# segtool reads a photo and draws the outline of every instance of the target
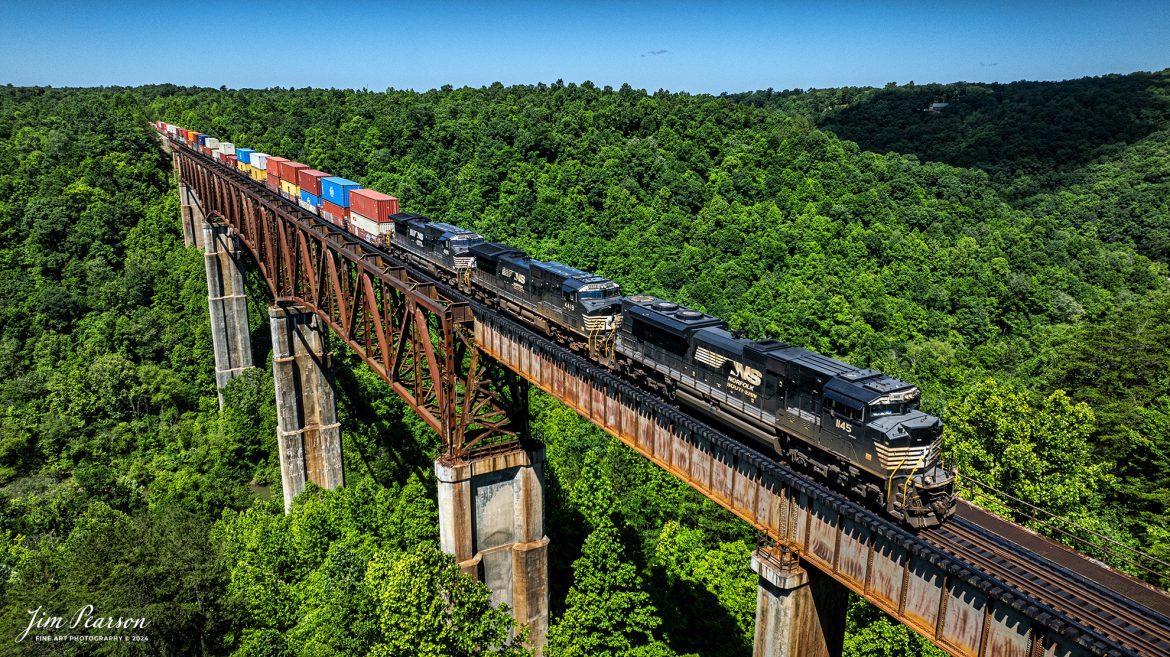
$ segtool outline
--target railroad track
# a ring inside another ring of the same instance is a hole
[[[966,502],[961,502],[956,514],[947,524],[918,533],[920,537],[947,553],[958,556],[964,561],[1023,593],[1043,603],[1144,657],[1170,657],[1170,619],[1159,610],[1170,607],[1170,597],[1118,572],[1081,557],[1085,567],[1073,568],[1042,555],[1040,551],[1063,550],[1047,539],[1006,522]],[[1014,527],[1012,539],[1001,535],[994,530],[1004,531],[1003,525]],[[1132,593],[1146,589],[1150,595],[1138,596]],[[1142,597],[1140,605],[1132,597]]]

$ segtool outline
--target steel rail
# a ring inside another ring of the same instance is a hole
[[[1025,546],[999,535],[979,522],[980,518],[959,513],[944,525],[919,533],[924,539],[947,551],[963,555],[963,559],[1011,584],[1027,594],[1038,597],[1057,596],[1062,603],[1060,607],[1068,616],[1093,627],[1121,644],[1150,657],[1170,657],[1170,619],[1147,606],[1135,603],[1127,597],[1089,578],[1075,569],[1057,564]],[[1036,542],[1049,540],[1036,534]],[[1062,583],[1059,587],[1053,587],[1054,582]]]

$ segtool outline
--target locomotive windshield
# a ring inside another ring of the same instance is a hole
[[[871,402],[868,407],[868,416],[873,417],[906,414],[919,409],[919,391],[914,387],[909,390],[886,395]]]
[[[601,300],[620,296],[620,287],[616,284],[611,282],[603,286],[595,285],[591,284],[583,287],[577,292],[578,300]]]
[[[909,402],[888,403],[875,405],[869,407],[869,415],[873,417],[904,414],[918,409],[917,399]]]

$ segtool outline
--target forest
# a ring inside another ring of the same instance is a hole
[[[1071,535],[1092,531],[1170,562],[1170,205],[1170,71],[1049,83],[913,85],[868,89],[761,91],[717,97],[565,83],[408,91],[147,87],[86,89],[0,88],[0,635],[19,636],[35,607],[71,610],[90,603],[112,615],[142,615],[151,623],[147,645],[1,644],[0,654],[426,655],[529,654],[509,615],[439,550],[433,461],[439,440],[358,359],[335,340],[338,412],[343,432],[346,486],[330,492],[311,487],[283,514],[264,285],[251,268],[248,286],[255,369],[229,384],[221,412],[215,390],[202,253],[182,246],[176,185],[148,121],[160,119],[302,162],[400,197],[404,209],[468,227],[533,254],[610,276],[628,292],[658,294],[723,317],[750,337],[774,337],[904,378],[922,388],[926,408],[944,418],[947,457],[969,478],[962,495],[1023,522],[1022,502],[1051,512]],[[547,656],[750,656],[757,581],[749,566],[753,530],[548,397],[533,393],[531,431],[545,444],[552,608]],[[943,654],[858,598],[849,608],[846,655],[885,657]]]

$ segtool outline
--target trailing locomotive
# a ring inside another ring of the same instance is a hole
[[[503,311],[603,365],[739,433],[858,499],[881,507],[913,528],[942,524],[954,511],[954,472],[941,466],[941,420],[918,409],[919,390],[909,383],[774,340],[754,341],[735,335],[723,320],[652,296],[623,296],[613,280],[554,262],[542,262],[511,246],[489,242],[475,232],[398,210],[398,200],[298,164],[229,145],[235,156],[219,151],[219,159],[259,182],[273,176],[299,177],[300,187],[284,181],[277,187],[284,196],[363,238],[383,245],[407,261],[490,306]],[[159,130],[208,155],[208,136],[160,123]],[[345,187],[332,201],[319,198],[334,185]],[[359,204],[351,211],[349,200],[356,192]]]

